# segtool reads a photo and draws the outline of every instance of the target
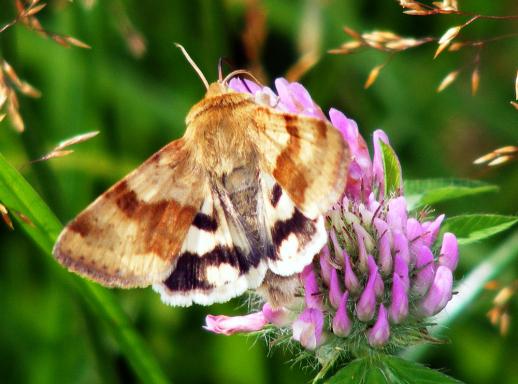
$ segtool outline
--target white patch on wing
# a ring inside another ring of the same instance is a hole
[[[278,183],[269,175],[264,172],[261,176],[263,183],[262,187],[263,191],[263,198],[266,203],[265,205],[267,210],[267,222],[271,227],[275,222],[287,220],[292,217],[295,211],[295,206],[287,194],[283,190],[275,207],[272,204],[271,200],[274,187]]]
[[[300,248],[290,257],[286,259],[282,258],[275,260],[269,260],[269,268],[274,273],[283,276],[288,276],[296,273],[300,273],[305,267],[311,263],[315,255],[320,252],[320,251],[327,242],[327,234],[324,223],[324,219],[321,215],[315,222],[315,227],[316,231],[310,241],[304,244],[302,248]],[[288,239],[293,235],[294,234],[289,234]],[[282,249],[280,254],[283,254]]]
[[[211,217],[215,215],[218,225],[217,230],[213,232],[200,229],[193,225],[189,229],[185,239],[180,253],[189,252],[201,256],[208,252],[212,251],[218,245],[230,247],[233,245],[233,234],[229,232],[227,221],[221,208],[219,200],[214,200],[212,194],[209,194],[205,199],[199,212]]]
[[[205,199],[200,210],[200,212],[210,216],[212,216],[214,209],[214,202],[212,197],[213,196],[209,194]]]
[[[231,283],[233,281],[238,279],[239,275],[239,270],[231,265],[225,263],[218,266],[211,265],[206,268],[206,273],[207,281],[217,287],[223,286],[223,285]]]
[[[231,239],[229,239],[226,233],[218,228],[217,232],[210,232],[198,229],[196,226],[191,225],[185,239],[180,253],[189,252],[201,256],[208,252],[212,251],[217,245],[228,246],[232,246]]]
[[[295,207],[294,205],[286,193],[282,192],[281,196],[275,208],[274,209],[272,205],[273,211],[273,219],[276,221],[283,221],[288,219],[292,217],[295,211]]]
[[[287,238],[282,241],[279,247],[279,257],[283,260],[292,260],[296,258],[298,253],[299,243],[298,239],[295,233],[291,233]]]
[[[298,250],[298,252],[288,259],[269,260],[268,264],[272,272],[278,275],[285,276],[289,276],[302,271],[306,265],[310,264],[313,261],[313,257],[320,251],[327,241],[327,234],[324,219],[321,215],[317,220],[315,224],[316,231],[310,241],[305,244],[303,248]]]

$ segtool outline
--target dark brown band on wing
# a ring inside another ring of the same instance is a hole
[[[310,219],[305,216],[296,208],[292,216],[292,217],[286,220],[276,222],[272,230],[272,240],[275,251],[270,257],[277,260],[277,250],[285,239],[287,239],[290,234],[295,234],[299,241],[299,248],[303,248],[307,242],[311,240],[316,231],[316,221]]]
[[[212,284],[208,283],[206,272],[208,267],[213,266],[217,267],[226,264],[235,268],[239,271],[239,275],[243,275],[247,273],[251,267],[257,267],[258,263],[249,255],[245,254],[238,247],[220,246],[216,246],[214,249],[202,255],[198,255],[190,252],[186,252],[180,255],[178,261],[174,270],[164,283],[170,291],[187,291],[199,289],[204,290],[215,288]]]
[[[282,188],[276,182],[272,190],[271,203],[274,208],[278,206],[277,205],[279,201],[282,194]]]
[[[200,212],[198,213],[197,213],[194,219],[193,224],[196,228],[209,232],[214,232],[218,229],[218,224],[215,217],[212,217],[206,214]]]

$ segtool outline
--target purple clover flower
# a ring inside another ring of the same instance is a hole
[[[291,327],[292,337],[308,350],[314,350],[332,340],[348,346],[345,350],[353,351],[359,347],[385,348],[403,346],[415,340],[425,327],[427,317],[434,316],[444,308],[452,296],[453,272],[458,264],[458,246],[456,236],[446,232],[441,239],[437,239],[444,214],[428,222],[411,216],[402,190],[385,196],[385,176],[380,141],[390,146],[388,136],[381,129],[373,133],[374,154],[372,158],[355,122],[336,109],[331,109],[329,113],[330,121],[342,134],[349,147],[352,158],[348,170],[346,191],[343,196],[327,214],[329,226],[329,242],[315,259],[300,275],[300,288],[305,298],[303,306],[274,308],[266,303],[261,311],[245,316],[234,317],[234,322],[223,316],[208,316],[206,329],[216,333],[228,334],[255,331],[267,325],[285,329]],[[251,93],[257,102],[284,111],[326,119],[325,115],[302,85],[281,79],[275,80],[276,92],[246,79],[233,78],[228,85],[237,92]]]

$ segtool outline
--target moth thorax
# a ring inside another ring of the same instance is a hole
[[[206,103],[197,104],[203,109],[189,113],[192,119],[188,125],[185,137],[192,143],[198,161],[218,174],[228,174],[235,168],[244,164],[248,164],[256,158],[255,144],[251,132],[253,132],[252,121],[249,114],[245,113],[242,107],[234,107],[230,104],[217,103],[217,101],[209,99]]]

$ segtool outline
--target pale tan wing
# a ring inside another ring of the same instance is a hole
[[[257,142],[260,166],[263,170],[272,175],[300,211],[309,218],[313,219],[327,211],[342,195],[345,187],[347,172],[350,156],[348,147],[339,131],[328,122],[312,117],[279,112],[267,107],[258,107],[254,115],[254,119],[259,135]]]
[[[52,252],[58,261],[72,271],[107,286],[128,287],[146,286],[164,280],[174,268],[176,259],[188,230],[203,201],[206,178],[191,165],[191,155],[181,138],[169,144],[156,153],[139,167],[104,193],[67,225],[60,235]]]

